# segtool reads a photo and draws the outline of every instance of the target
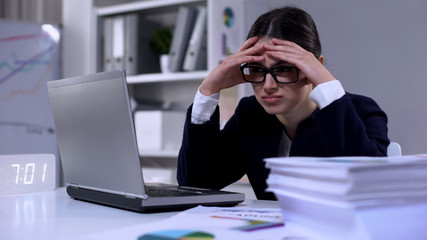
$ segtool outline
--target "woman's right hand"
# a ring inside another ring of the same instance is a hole
[[[219,64],[203,81],[200,87],[200,91],[203,95],[208,96],[219,92],[223,89],[229,88],[239,84],[244,83],[244,81],[241,75],[240,68],[241,64],[248,62],[259,62],[264,60],[264,56],[256,55],[265,50],[263,45],[256,45],[259,38],[257,37],[252,37],[245,42],[236,53],[230,55]]]

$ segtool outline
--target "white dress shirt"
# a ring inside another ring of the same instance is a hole
[[[206,96],[201,93],[199,89],[198,89],[194,99],[192,110],[192,115],[191,122],[194,124],[202,124],[208,121],[214,112],[219,102],[220,93],[216,93],[210,96]],[[334,80],[320,84],[313,89],[309,96],[311,100],[319,106],[319,109],[322,109],[327,106],[334,101],[342,97],[345,93],[345,92],[341,84],[338,80]]]

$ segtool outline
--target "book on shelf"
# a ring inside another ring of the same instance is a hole
[[[174,28],[172,41],[170,50],[169,55],[168,67],[171,72],[178,72],[183,71],[183,64],[185,55],[187,50],[188,44],[195,22],[197,14],[197,10],[189,7],[184,6],[180,6],[178,10],[175,28]]]

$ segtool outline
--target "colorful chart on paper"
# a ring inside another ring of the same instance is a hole
[[[59,47],[60,33],[59,29],[52,25],[46,25],[0,20],[1,31],[0,36],[0,148],[0,154],[31,153],[57,153],[56,136],[48,95],[46,81],[60,78],[60,62]]]
[[[235,19],[234,20],[234,15],[233,10],[229,7],[228,7],[224,9],[223,16],[223,21],[224,25],[228,27],[229,28],[233,26]]]
[[[139,237],[138,240],[213,240],[215,239],[214,235],[205,232],[190,230],[165,230],[161,231],[155,232],[145,234]]]

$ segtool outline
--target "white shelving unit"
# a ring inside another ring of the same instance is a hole
[[[160,151],[151,150],[147,151],[142,151],[140,154],[145,157],[152,157],[157,158],[155,157],[170,158],[176,158],[178,155],[179,151],[177,150],[162,150]]]
[[[229,36],[233,37],[244,38],[243,34],[247,33],[248,27],[258,15],[260,5],[265,6],[269,5],[269,1],[263,2],[256,0],[235,0],[231,1],[217,0],[154,0],[128,1],[124,2],[119,0],[63,0],[64,28],[64,56],[63,60],[64,68],[64,77],[88,74],[102,71],[101,45],[102,24],[105,17],[130,13],[136,13],[140,16],[149,16],[150,20],[159,21],[160,25],[172,28],[176,22],[177,9],[182,5],[192,7],[207,6],[207,71],[168,73],[148,73],[126,76],[132,96],[145,98],[160,102],[175,103],[186,108],[192,103],[195,93],[202,80],[215,68],[219,61],[218,51],[222,51],[218,45],[222,41],[218,28],[222,20],[224,8],[230,5],[240,14],[245,15],[243,20],[235,21],[238,32]],[[246,94],[248,86],[225,91],[221,98],[226,100],[221,110],[227,108],[232,109],[237,99]],[[144,156],[168,158],[177,157],[177,152],[164,151],[153,152],[140,153]],[[157,58],[151,61],[159,61]]]
[[[180,6],[196,7],[199,6],[208,6],[210,0],[145,0],[126,3],[122,3],[101,7],[94,7],[93,10],[92,26],[95,32],[95,36],[92,39],[93,53],[92,55],[96,56],[96,71],[102,70],[100,55],[101,51],[100,46],[100,39],[102,22],[102,18],[117,15],[131,13],[137,13],[142,16],[152,15],[159,24],[164,27],[173,28],[176,21],[176,14]],[[145,83],[150,82],[177,81],[187,81],[201,80],[207,75],[208,69],[213,69],[208,67],[207,71],[195,72],[182,72],[163,74],[165,73],[149,73],[130,77],[128,82],[131,84]],[[209,62],[207,58],[208,66],[212,66]],[[209,27],[209,17],[208,19],[208,29]],[[144,29],[144,26],[139,27]]]
[[[205,70],[203,71],[166,73],[147,73],[127,76],[127,81],[131,89],[132,95],[149,99],[156,101],[177,102],[184,107],[188,107],[191,103],[194,97],[195,92],[203,79],[208,75],[209,71]],[[175,22],[177,10],[181,5],[192,7],[196,7],[201,5],[208,6],[209,0],[147,0],[145,1],[139,1],[124,3],[120,3],[107,6],[92,8],[93,16],[91,25],[96,33],[92,40],[93,51],[92,55],[96,56],[96,62],[92,64],[96,69],[96,71],[102,71],[100,55],[101,50],[100,45],[100,39],[102,22],[104,17],[130,13],[136,13],[142,16],[153,16],[158,19],[160,25],[171,28]],[[143,151],[140,153],[142,157],[156,158],[177,158],[178,154],[178,150],[161,150],[157,151]],[[151,59],[155,62],[159,59]],[[139,43],[143,45],[149,43]]]
[[[161,73],[145,74],[130,76],[127,77],[127,81],[129,84],[150,83],[171,82],[178,81],[176,82],[183,81],[199,81],[207,76],[209,72],[207,71],[198,71],[194,72],[190,72],[168,73]]]
[[[180,5],[190,4],[195,3],[205,3],[207,0],[150,0],[146,1],[139,1],[120,4],[115,4],[115,5],[98,8],[94,11],[97,16],[105,16],[109,15],[120,14],[142,10],[150,10],[158,8],[163,8],[174,7]]]

